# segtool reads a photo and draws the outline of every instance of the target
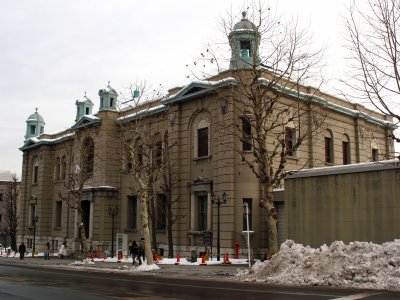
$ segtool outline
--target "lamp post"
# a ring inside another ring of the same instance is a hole
[[[223,202],[225,204],[227,200],[227,193],[225,192],[223,192],[220,200],[220,197],[215,195],[216,194],[212,194],[212,202],[217,205],[217,220],[218,224],[217,231],[217,261],[220,261],[220,206]]]
[[[34,256],[35,252],[35,244],[36,228],[36,224],[38,221],[39,217],[37,216],[33,216],[32,218],[33,234],[33,244],[32,257]]]
[[[244,214],[246,215],[247,231],[247,238],[248,256],[248,260],[249,268],[251,267],[250,252],[250,240],[249,223],[249,215],[250,213],[249,209],[248,204],[246,201],[243,206],[244,210]]]
[[[114,220],[116,215],[118,215],[118,208],[114,207],[116,208],[109,207],[108,212],[111,217],[112,215],[112,237],[111,252],[111,256],[113,259],[114,255]]]

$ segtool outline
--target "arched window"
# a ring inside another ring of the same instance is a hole
[[[94,143],[92,138],[88,137],[84,140],[82,147],[81,156],[81,171],[85,173],[86,175],[90,177],[93,172],[94,164]]]
[[[210,155],[210,138],[209,134],[210,130],[210,123],[209,121],[205,119],[201,119],[197,124],[196,123],[194,129],[195,145],[195,157],[206,157]]]
[[[324,138],[325,156],[325,163],[331,164],[334,163],[334,149],[333,144],[334,146],[333,140],[333,136],[331,131],[326,129]]]
[[[348,135],[346,134],[344,134],[342,142],[342,149],[343,165],[350,164],[351,162],[350,142],[350,139]]]

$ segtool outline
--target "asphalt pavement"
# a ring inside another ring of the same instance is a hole
[[[55,268],[75,270],[79,271],[86,270],[101,272],[120,272],[130,270],[133,265],[129,262],[114,262],[94,261],[90,263],[78,263],[75,259],[67,258],[63,259],[56,257],[52,257],[48,260],[46,260],[42,257],[26,257],[22,260],[12,257],[0,257],[0,264],[13,264],[37,267],[50,268]],[[249,267],[247,265],[229,264],[195,265],[184,265],[165,264],[159,263],[159,270],[149,271],[143,271],[139,273],[144,274],[166,276],[197,278],[203,278],[228,279],[232,280],[239,269],[245,269]]]

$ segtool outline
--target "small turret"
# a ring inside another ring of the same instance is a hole
[[[35,109],[35,113],[31,114],[26,121],[27,125],[26,127],[25,142],[30,138],[38,136],[44,132],[44,127],[45,123],[43,118],[38,112],[38,108]]]
[[[252,68],[255,64],[257,67],[260,63],[259,53],[260,35],[258,31],[256,26],[250,21],[246,17],[246,12],[242,12],[243,17],[240,22],[235,24],[232,31],[229,35],[229,41],[231,49],[230,69],[233,70],[241,68]]]
[[[116,110],[116,105],[118,94],[110,85],[110,82],[108,82],[107,88],[99,90],[98,94],[100,97],[100,106],[99,111],[104,110]]]
[[[91,115],[92,113],[93,103],[86,95],[86,91],[83,100],[76,100],[76,117],[75,121],[77,121],[84,115]]]

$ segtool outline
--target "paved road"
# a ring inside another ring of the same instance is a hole
[[[400,294],[393,293],[315,288],[293,288],[270,286],[263,284],[238,282],[232,278],[237,266],[209,266],[205,267],[193,266],[162,266],[161,271],[154,273],[134,273],[123,269],[124,264],[112,263],[97,263],[92,267],[73,267],[69,265],[71,261],[62,261],[57,259],[46,261],[38,258],[30,259],[25,259],[22,263],[18,260],[8,260],[0,259],[0,299],[12,299],[39,300],[55,299],[59,300],[70,299],[79,300],[108,299],[202,299],[206,298],[211,299],[303,299],[400,299]]]

